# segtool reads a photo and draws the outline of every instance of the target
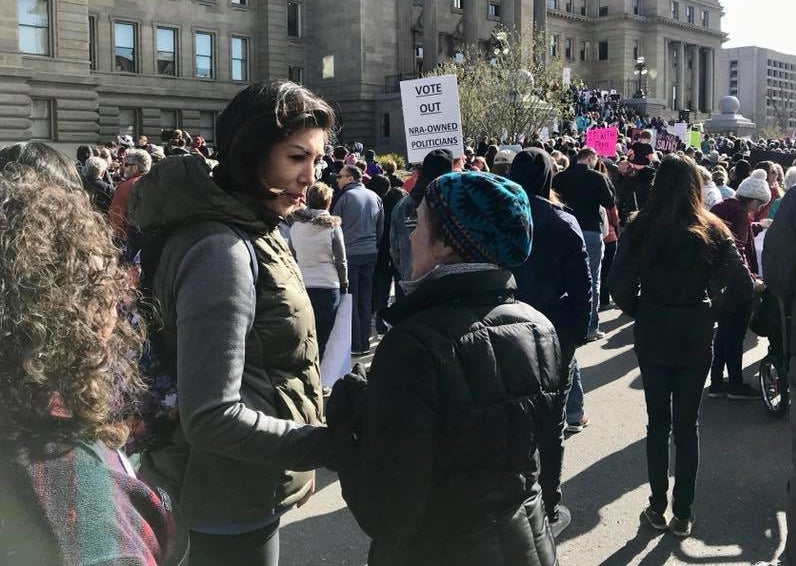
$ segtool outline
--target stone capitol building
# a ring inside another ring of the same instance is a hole
[[[405,152],[399,83],[456,54],[464,43],[488,42],[496,25],[513,27],[527,34],[537,26],[546,30],[547,57],[555,57],[590,86],[632,97],[637,89],[636,65],[643,56],[647,71],[643,85],[650,107],[667,116],[688,108],[701,119],[711,112],[721,94],[715,85],[716,58],[725,37],[720,28],[723,9],[716,0],[327,0],[0,0],[0,145],[27,140],[43,140],[72,154],[77,143],[99,144],[121,133],[145,134],[158,141],[162,129],[183,127],[213,143],[216,118],[229,100],[250,81],[290,78],[323,95],[340,112],[340,142],[358,140],[379,151]]]

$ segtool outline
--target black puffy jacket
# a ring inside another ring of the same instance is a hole
[[[373,538],[369,559],[370,566],[548,566],[557,564],[554,543],[547,527],[540,490],[549,506],[558,504],[561,469],[565,389],[560,377],[560,352],[553,325],[534,308],[514,300],[515,281],[509,271],[497,270],[452,274],[424,282],[385,313],[385,319],[393,325],[377,349],[369,375],[367,394],[356,446],[337,462],[345,500],[362,528]]]

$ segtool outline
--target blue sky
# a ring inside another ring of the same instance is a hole
[[[723,31],[730,35],[730,40],[722,46],[727,47],[736,47],[754,45],[771,49],[788,54],[796,55],[796,42],[794,38],[793,29],[796,24],[796,0],[719,0],[725,12],[722,22]]]

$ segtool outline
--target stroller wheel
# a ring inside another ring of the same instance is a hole
[[[769,354],[760,362],[759,373],[760,388],[764,404],[767,410],[771,415],[779,418],[783,416],[787,413],[789,405],[789,391],[787,377],[782,374],[774,361],[773,357]]]

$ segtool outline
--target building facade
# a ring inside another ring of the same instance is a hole
[[[721,50],[719,54],[717,72],[717,83],[721,92],[737,97],[741,105],[741,112],[757,124],[759,130],[766,128],[772,128],[782,134],[792,136],[796,129],[796,57],[760,47],[749,46]]]
[[[615,91],[630,99],[638,89],[637,60],[643,56],[647,72],[642,78],[642,87],[649,98],[656,101],[667,111],[690,109],[698,117],[704,117],[713,111],[717,97],[715,86],[715,60],[725,36],[721,30],[722,7],[717,0],[547,0],[548,55],[563,58],[565,66],[573,68],[573,74],[595,87]]]
[[[302,83],[331,102],[339,112],[341,142],[358,140],[379,151],[405,151],[398,82],[414,77],[443,60],[455,58],[465,44],[487,44],[498,24],[530,34],[534,27],[547,27],[550,57],[559,57],[589,84],[629,95],[636,57],[644,56],[649,68],[647,91],[667,108],[713,109],[713,56],[723,37],[720,31],[721,9],[717,0],[464,0],[115,0],[0,0],[0,144],[41,139],[71,151],[79,143],[102,143],[124,132],[159,139],[161,130],[181,126],[213,142],[217,114],[248,81],[288,78]]]

